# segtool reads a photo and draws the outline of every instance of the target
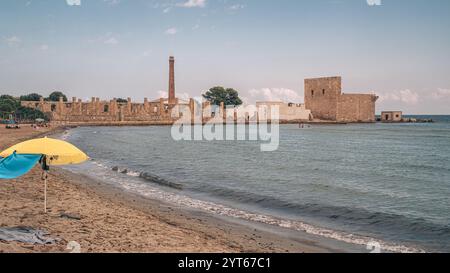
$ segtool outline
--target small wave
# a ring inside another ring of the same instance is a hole
[[[134,177],[139,177],[140,175],[140,173],[138,172],[130,171],[126,174],[129,176]]]
[[[363,236],[336,231],[329,229],[318,227],[298,221],[277,218],[273,216],[249,212],[215,203],[191,198],[183,195],[175,194],[147,188],[143,189],[135,188],[133,189],[143,196],[161,199],[167,202],[175,203],[184,207],[188,207],[201,210],[218,215],[262,223],[307,233],[308,234],[319,236],[344,242],[357,245],[366,246],[371,243],[376,242],[380,245],[382,250],[388,252],[411,253],[425,253],[422,249],[378,240],[367,236]],[[122,185],[126,188],[128,186]]]
[[[377,242],[381,247],[382,251],[390,252],[411,253],[424,253],[423,249],[378,240],[368,236],[357,235],[315,226],[296,220],[284,219],[273,216],[251,212],[208,201],[199,200],[187,196],[166,191],[144,184],[136,183],[126,179],[120,179],[116,182],[126,190],[135,192],[146,197],[156,199],[186,207],[200,210],[217,215],[225,216],[243,220],[257,222],[298,231],[351,244],[366,246],[370,243]],[[183,189],[182,185],[165,180],[153,174],[143,172],[139,174],[140,178],[159,185],[179,189]],[[314,206],[313,210],[319,209]]]
[[[181,190],[183,189],[183,186],[180,184],[168,181],[155,175],[145,172],[143,172],[139,174],[139,177],[146,180],[147,181],[164,186],[165,186],[176,189]]]
[[[127,168],[121,168],[117,166],[116,166],[111,169],[111,170],[118,173],[132,177],[137,177],[149,182],[163,186],[181,190],[183,189],[183,185],[173,182],[166,180],[156,175],[146,172],[140,172],[131,170]],[[99,164],[95,164],[101,167],[103,167],[103,165]]]
[[[343,224],[349,227],[362,227],[366,230],[389,239],[398,239],[399,232],[405,240],[415,240],[418,233],[421,237],[428,238],[438,238],[450,234],[450,226],[430,222],[424,219],[410,217],[384,212],[375,212],[362,208],[321,204],[317,203],[299,203],[287,201],[283,199],[256,193],[239,191],[209,185],[202,188],[196,188],[197,191],[201,191],[222,199],[235,201],[246,204],[252,204],[264,208],[268,207],[295,215],[306,217],[313,217],[319,219],[324,219],[328,222],[331,221],[334,223]]]
[[[61,140],[66,140],[71,136],[70,131],[71,130],[65,130],[62,135],[61,137],[60,135]]]
[[[139,175],[139,173],[132,171],[127,168],[123,168],[116,166],[115,166],[110,169],[114,172],[116,172],[124,175],[133,176],[133,177],[136,176],[135,174],[137,174],[138,177]],[[109,168],[108,166],[107,168]]]
[[[139,177],[140,175],[140,173],[132,170],[130,170],[127,168],[120,168],[117,166],[116,166],[111,169],[111,170],[115,172],[123,174],[128,176],[135,177]],[[105,167],[108,168],[110,167]]]

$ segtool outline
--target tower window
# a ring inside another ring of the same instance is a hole
[[[311,96],[314,96],[314,90],[311,90]]]
[[[105,114],[107,112],[109,112],[109,105],[104,105],[104,110]]]
[[[323,89],[322,92],[323,95],[325,95],[325,89]]]

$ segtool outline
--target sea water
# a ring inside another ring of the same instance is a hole
[[[446,116],[433,116],[435,123],[318,125],[302,129],[297,125],[280,125],[280,146],[275,152],[261,152],[259,141],[173,141],[170,127],[84,127],[71,130],[63,137],[84,150],[92,159],[89,163],[70,169],[97,176],[126,190],[216,214],[297,230],[346,242],[363,245],[376,239],[386,251],[450,251],[450,118]],[[111,170],[118,166],[118,171]]]

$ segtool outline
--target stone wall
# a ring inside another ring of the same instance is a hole
[[[341,122],[375,122],[375,103],[378,98],[376,95],[368,94],[342,94],[342,81],[341,77],[328,77],[324,78],[305,79],[305,102],[306,108],[310,110],[314,119]]]
[[[338,98],[337,111],[337,116],[336,120],[339,122],[376,122],[375,111],[375,106],[376,96],[369,94],[343,94]]]
[[[337,115],[337,104],[338,98],[341,93],[341,77],[328,77],[326,78],[305,79],[305,104],[307,109],[311,110],[312,114],[315,119],[328,120],[336,121]]]
[[[179,109],[180,105],[177,99],[174,105],[168,103],[166,99],[160,99],[156,101],[149,101],[145,98],[144,103],[133,103],[130,98],[124,103],[120,103],[115,100],[106,101],[102,101],[98,98],[93,97],[90,102],[83,102],[74,98],[69,102],[64,102],[61,100],[58,102],[47,102],[42,99],[38,102],[22,102],[22,106],[40,110],[49,116],[50,119],[55,122],[74,123],[102,123],[125,122],[140,122],[171,123],[178,119],[180,115]],[[182,104],[190,109],[191,103]]]
[[[280,122],[301,121],[310,121],[311,117],[311,111],[306,109],[305,104],[288,103],[280,102],[256,102],[256,106],[259,110],[261,106],[267,108],[267,112],[266,114],[268,119],[270,120],[271,107],[277,106],[279,111],[279,118]]]

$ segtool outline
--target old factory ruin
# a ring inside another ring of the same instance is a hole
[[[232,120],[239,122],[261,121],[261,116],[252,117],[246,113],[243,120],[238,117],[239,109],[231,109],[222,104],[218,106],[212,105],[208,102],[199,103],[193,99],[183,100],[177,98],[175,90],[175,57],[169,57],[169,93],[168,98],[162,98],[155,100],[149,100],[145,98],[143,103],[134,103],[130,98],[125,102],[116,100],[104,101],[94,96],[88,103],[74,97],[71,101],[67,102],[60,98],[59,102],[39,101],[22,101],[23,106],[40,110],[48,115],[53,122],[68,124],[123,125],[169,125],[186,116],[186,109],[190,114],[191,123],[204,123],[212,121],[221,122]],[[304,83],[305,103],[290,103],[275,101],[257,102],[255,109],[263,108],[270,114],[275,106],[279,114],[279,122],[318,122],[337,123],[376,122],[375,105],[378,97],[373,94],[342,94],[342,77],[329,77],[322,78],[306,79]]]

